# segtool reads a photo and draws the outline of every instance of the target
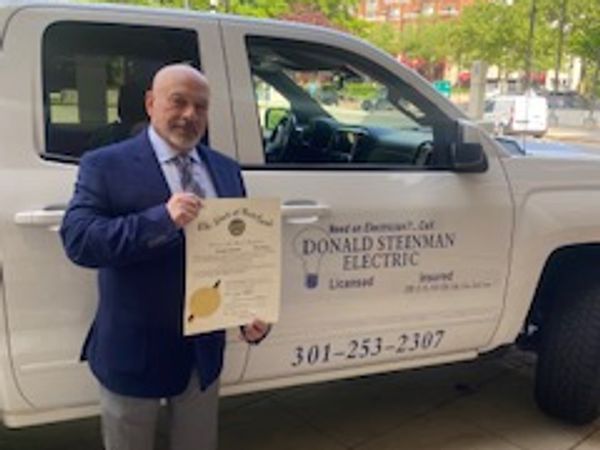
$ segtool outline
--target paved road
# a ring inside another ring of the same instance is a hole
[[[550,128],[545,138],[567,142],[589,148],[596,148],[600,149],[600,128],[595,128],[593,129],[581,127],[555,127]]]
[[[585,149],[594,150],[600,151],[600,143],[580,143],[577,145]]]
[[[501,357],[482,359],[472,362],[281,390],[223,399],[220,412],[221,450],[440,450],[597,450],[600,446],[600,421],[584,427],[568,426],[546,417],[536,409],[531,394],[534,360],[531,355],[513,351]],[[97,419],[89,419],[60,424],[14,431],[0,429],[0,449],[5,450],[101,450]],[[166,450],[166,437],[160,433],[158,450]]]

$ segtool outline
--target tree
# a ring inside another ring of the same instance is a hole
[[[435,78],[434,70],[441,63],[447,62],[452,54],[452,50],[450,44],[453,23],[446,21],[440,21],[436,22],[426,21],[420,21],[405,28],[401,35],[400,48],[402,54],[410,58],[421,60],[424,63],[421,71],[426,78],[431,79]]]
[[[567,41],[567,45],[572,54],[579,56],[584,60],[588,69],[584,88],[592,97],[596,97],[600,95],[600,13],[600,8],[597,3],[597,0],[571,0],[570,8],[571,12],[571,31]]]
[[[458,26],[452,38],[452,42],[461,53],[465,62],[469,64],[476,60],[482,60],[505,69],[514,69],[517,65],[516,59],[512,49],[517,45],[517,41],[525,38],[518,39],[519,22],[511,6],[500,3],[492,3],[485,1],[479,1],[464,9],[458,21]]]
[[[288,13],[285,13],[277,17],[280,19],[292,21],[333,28],[341,28],[333,23],[329,17],[324,12],[317,10],[311,5],[297,3],[292,6],[292,10]]]
[[[356,12],[360,0],[218,0],[217,5],[217,11],[256,17],[284,19],[312,23],[347,30],[353,32],[358,32],[366,22],[356,18]],[[101,1],[113,3],[179,8],[184,8],[187,4],[191,9],[200,10],[207,10],[211,9],[210,0],[82,0],[90,2]]]
[[[302,5],[307,6],[314,11],[323,13],[329,20],[343,28],[347,28],[346,24],[350,23],[354,23],[356,15],[357,8],[360,0],[293,0],[289,2],[295,5]]]
[[[541,71],[552,67],[556,56],[554,43],[556,34],[556,0],[515,0],[513,4],[497,1],[478,0],[472,5],[465,8],[460,16],[457,29],[453,35],[453,45],[462,53],[464,61],[469,63],[475,60],[482,60],[491,65],[496,65],[505,76],[510,71],[531,69]],[[533,41],[530,41],[530,27],[532,18],[534,27]],[[535,1],[535,15],[533,7]]]
[[[377,23],[366,23],[361,28],[358,35],[367,40],[375,46],[395,56],[402,52],[402,46],[401,42],[402,38],[402,34],[398,27],[390,23],[385,23],[381,24]]]
[[[291,11],[290,2],[285,0],[229,0],[229,9],[225,12],[229,12],[241,15],[268,18],[277,18]],[[219,4],[221,11],[225,11],[225,4],[222,0]]]
[[[209,9],[210,5],[210,0],[77,0],[86,3],[108,3],[128,5],[134,5],[154,7],[183,8],[188,4],[192,9]]]

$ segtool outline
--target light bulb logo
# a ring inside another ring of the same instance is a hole
[[[294,251],[297,257],[302,261],[304,272],[304,284],[307,289],[315,289],[319,283],[319,272],[322,259],[327,250],[330,238],[328,233],[320,227],[314,226],[310,226],[301,230],[295,237],[293,243]]]

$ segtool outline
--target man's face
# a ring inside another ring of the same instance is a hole
[[[156,77],[152,90],[147,93],[146,102],[146,108],[152,124],[158,134],[170,144],[177,151],[187,151],[196,146],[206,131],[209,100],[209,87],[205,80],[190,70],[179,70],[175,69],[162,74]]]

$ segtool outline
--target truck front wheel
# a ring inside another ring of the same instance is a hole
[[[592,421],[598,417],[600,400],[600,287],[593,280],[588,270],[583,270],[572,275],[568,281],[558,283],[551,307],[543,322],[537,363],[535,395],[537,403],[542,410],[550,415],[575,424],[584,424]]]

